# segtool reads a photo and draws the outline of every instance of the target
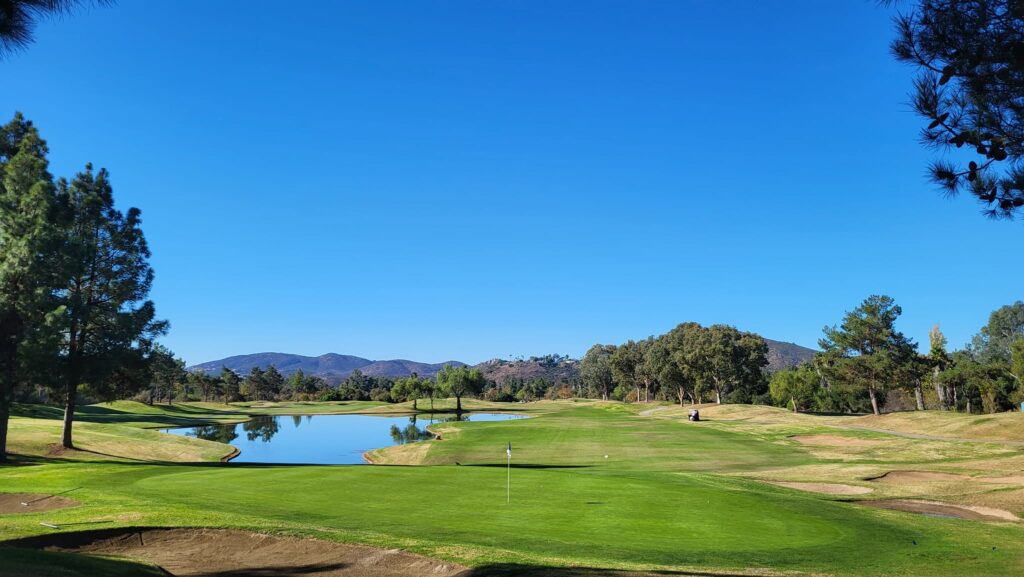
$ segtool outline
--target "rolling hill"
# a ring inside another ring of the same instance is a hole
[[[401,359],[376,361],[355,356],[330,353],[315,357],[284,353],[257,353],[230,357],[198,364],[187,369],[191,371],[202,371],[210,373],[218,373],[224,366],[243,375],[255,367],[265,368],[273,365],[286,376],[300,369],[305,373],[319,376],[330,382],[340,382],[357,369],[367,376],[394,377],[408,376],[414,372],[422,376],[432,377],[446,364],[464,366],[462,362],[452,361],[440,363],[425,363]]]
[[[427,363],[401,359],[377,361],[355,356],[330,353],[315,357],[284,353],[265,352],[230,357],[194,365],[187,370],[218,373],[223,366],[243,375],[255,367],[265,368],[273,365],[284,374],[290,374],[300,369],[305,373],[319,376],[332,383],[340,382],[357,369],[367,376],[390,377],[403,377],[414,373],[426,377],[433,377],[444,365],[467,366],[458,360],[439,363]],[[579,376],[579,360],[557,355],[514,360],[494,359],[475,365],[489,379],[499,383],[511,378],[527,381],[536,378],[542,378],[555,382],[565,382]],[[799,345],[766,339],[769,346],[769,370],[773,371],[802,364],[810,360],[816,351]]]

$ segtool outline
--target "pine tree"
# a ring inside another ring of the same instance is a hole
[[[860,388],[868,392],[874,414],[880,415],[878,396],[890,387],[904,364],[917,357],[914,343],[894,328],[895,321],[903,312],[891,297],[872,295],[853,311],[847,312],[840,327],[828,327],[824,329],[825,337],[818,342],[823,350],[820,366],[828,373],[830,380]]]
[[[54,247],[57,231],[53,224],[54,189],[46,158],[47,148],[34,126],[19,113],[11,122],[0,128],[0,461],[5,460],[9,415],[15,387],[41,375],[43,371],[36,371],[57,334],[56,319],[57,305],[50,297],[55,270],[47,256]]]
[[[40,18],[68,13],[78,5],[83,3],[83,0],[3,0],[0,4],[0,60],[7,54],[23,48],[33,41],[33,33],[36,21]],[[93,0],[84,3],[105,4],[111,4],[113,0]]]
[[[65,400],[62,446],[72,448],[72,428],[78,388],[83,383],[103,382],[115,371],[118,359],[133,348],[145,344],[166,330],[167,322],[155,320],[155,306],[147,298],[153,279],[153,271],[148,262],[150,253],[141,228],[141,212],[133,207],[124,215],[115,208],[112,189],[107,171],[102,169],[96,173],[88,166],[69,183],[63,180],[58,183],[58,200],[61,210],[61,223],[66,232],[62,249],[65,282],[58,294],[64,308],[61,383]]]
[[[976,158],[964,165],[945,160],[934,162],[930,177],[951,195],[966,189],[982,202],[988,216],[1008,218],[1021,211],[1024,205],[1024,97],[1024,3],[1017,0],[918,0],[913,8],[896,18],[898,37],[892,44],[892,51],[898,60],[912,64],[919,72],[912,97],[913,109],[930,123],[922,132],[922,141],[936,148],[948,150],[957,149]]]

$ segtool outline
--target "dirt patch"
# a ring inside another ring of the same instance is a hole
[[[836,495],[858,495],[870,493],[874,490],[870,488],[852,485],[831,483],[795,482],[777,481],[767,481],[774,485],[805,491]]]
[[[320,577],[384,577],[412,575],[451,577],[467,571],[465,567],[393,549],[382,549],[366,546],[336,543],[324,540],[282,537],[232,530],[210,529],[138,529],[52,535],[9,543],[20,546],[31,546],[53,551],[124,557],[157,565],[173,576],[209,577],[225,575],[298,575]]]
[[[57,457],[62,456],[69,452],[70,450],[59,443],[53,443],[48,445],[48,450],[46,454],[47,457]]]
[[[78,501],[61,496],[29,493],[0,493],[0,514],[34,513],[55,510],[80,505]]]
[[[855,502],[858,504],[877,508],[915,513],[933,516],[948,517],[971,520],[992,521],[1019,521],[1019,517],[1008,511],[989,507],[956,505],[938,502],[915,500],[864,500]]]
[[[866,480],[889,483],[941,482],[962,481],[972,479],[969,476],[960,474],[947,473],[927,471],[891,471]]]
[[[790,437],[791,439],[806,445],[841,447],[867,447],[876,446],[884,441],[834,435],[820,434],[818,435],[798,435]]]

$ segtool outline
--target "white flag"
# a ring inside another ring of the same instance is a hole
[[[512,455],[512,451],[511,444],[510,441],[507,446],[507,451],[506,449],[507,457],[510,459]]]

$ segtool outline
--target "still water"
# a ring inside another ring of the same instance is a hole
[[[435,415],[429,418],[410,416],[393,417],[357,415],[259,416],[245,423],[165,429],[167,433],[190,436],[230,444],[241,452],[231,462],[314,464],[364,464],[362,453],[373,449],[433,438],[425,429],[431,424],[453,421],[501,421],[525,418],[521,415],[489,413],[464,413],[457,419],[455,415]]]

